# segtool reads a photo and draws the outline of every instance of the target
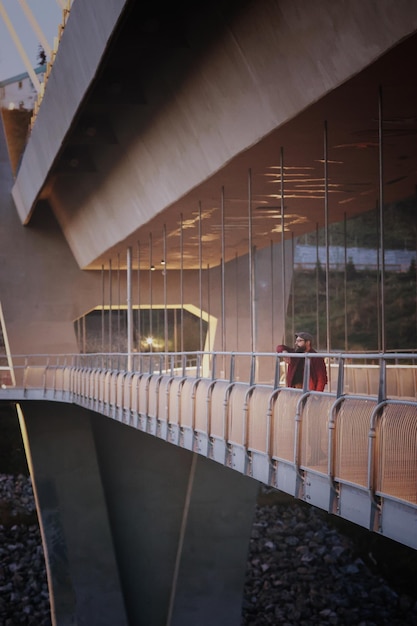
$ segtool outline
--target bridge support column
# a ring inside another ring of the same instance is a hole
[[[173,600],[171,626],[220,625],[228,626],[233,625],[240,626],[242,619],[243,590],[253,518],[254,506],[259,487],[258,483],[201,456],[196,457],[193,485],[185,527],[184,541],[180,556],[179,571]]]
[[[198,455],[101,415],[71,405],[40,401],[22,402],[22,430],[36,496],[43,535],[50,588],[54,626],[80,625],[97,626],[214,626],[240,626],[244,583],[252,522],[259,485],[256,481]]]
[[[130,623],[141,626],[240,626],[241,620],[243,589],[253,517],[259,484],[253,480],[194,453],[100,416],[94,416],[94,429],[99,459]]]
[[[56,626],[128,626],[107,511],[92,431],[89,412],[66,404],[37,401],[21,403],[23,414],[21,425],[26,452],[33,482],[44,546],[51,602],[52,623]]]

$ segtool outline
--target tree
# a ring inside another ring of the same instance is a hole
[[[45,65],[46,63],[46,54],[42,46],[40,44],[39,46],[37,59],[39,63],[39,66]]]
[[[346,264],[346,276],[347,280],[353,280],[356,278],[357,272],[352,257],[349,257],[348,261]]]
[[[416,275],[416,262],[415,258],[412,258],[408,271],[408,274],[409,278],[415,279]]]

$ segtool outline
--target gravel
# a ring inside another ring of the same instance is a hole
[[[258,505],[252,532],[245,587],[242,626],[264,626],[272,624],[278,626],[396,626],[417,625],[417,594],[415,572],[417,553],[379,537],[370,537],[370,533],[345,527],[346,533],[335,527],[327,514],[311,506],[281,497],[282,503]],[[403,579],[396,590],[379,571],[390,566],[394,576],[393,561],[401,555]],[[388,554],[387,545],[393,552]]]
[[[51,626],[49,597],[42,545],[31,483],[30,479],[23,475],[12,476],[1,474],[0,479],[0,626],[15,626],[22,625]]]
[[[345,532],[336,527],[322,511],[265,489],[257,507],[250,544],[242,613],[242,626],[329,626],[417,626],[417,598],[415,570],[409,564],[416,565],[417,552],[406,550],[407,567],[403,568],[403,581],[396,585],[380,574],[387,564],[379,563],[369,547],[370,541]],[[30,478],[23,475],[16,476],[0,474],[0,626],[16,626],[20,625],[51,626],[49,599],[43,553]],[[394,545],[394,554],[403,553],[403,547]]]

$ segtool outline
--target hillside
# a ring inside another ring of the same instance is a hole
[[[409,250],[416,251],[417,243],[417,200],[415,196],[396,204],[387,205],[384,211],[384,245],[386,250]],[[380,245],[379,208],[357,216],[346,221],[346,227],[344,221],[335,223],[329,225],[329,244],[333,246],[340,246],[357,247],[377,249]],[[316,245],[316,233],[312,232],[298,239],[299,244]],[[318,229],[318,245],[325,245],[325,229]]]
[[[378,333],[382,308],[378,306],[378,295],[380,288],[377,271],[357,270],[351,261],[347,267],[346,276],[344,271],[329,271],[329,307],[331,324],[330,333],[332,350],[379,350]],[[417,350],[417,343],[416,292],[417,292],[415,263],[411,263],[408,272],[386,272],[384,285],[385,303],[386,350]],[[319,347],[324,350],[326,346],[326,282],[324,269],[320,267],[313,270],[298,270],[294,272],[291,298],[286,328],[307,329],[316,334],[317,309],[319,320]],[[292,316],[292,298],[294,298],[294,320]],[[345,340],[345,324],[347,329],[347,347]]]

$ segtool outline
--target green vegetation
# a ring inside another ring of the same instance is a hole
[[[384,245],[386,250],[408,250],[415,251],[417,246],[416,198],[410,198],[399,203],[388,205],[384,211]],[[376,209],[349,219],[346,224],[346,229],[343,221],[335,223],[329,225],[329,243],[333,246],[344,246],[345,240],[348,247],[359,247],[375,249],[380,246],[379,211]],[[316,232],[307,234],[299,239],[299,243],[316,246]],[[325,231],[321,228],[318,232],[318,245],[325,245]]]
[[[345,279],[345,272],[329,271],[329,293],[330,341],[332,350],[345,350],[345,324],[347,329],[347,350],[378,350],[379,346],[378,340],[381,312],[378,302],[381,287],[378,283],[378,272],[369,270],[357,271],[351,263]],[[386,272],[384,286],[385,304],[386,350],[412,350],[417,348],[416,295],[417,288],[415,263],[412,263],[408,272]],[[294,272],[294,329],[308,329],[319,337],[319,348],[325,349],[327,333],[326,328],[326,287],[325,272],[320,268],[312,271],[302,270]],[[290,315],[287,321],[287,328],[292,328],[292,320]],[[317,308],[318,306],[319,332],[316,332]],[[317,299],[317,283],[319,287]]]
[[[417,295],[416,264],[414,258],[407,272],[385,271],[383,289],[380,272],[369,269],[359,270],[350,257],[345,270],[329,270],[330,350],[370,351],[379,350],[381,346],[382,293],[384,294],[385,340],[385,350],[417,350]],[[321,350],[326,349],[327,330],[326,325],[326,276],[324,268],[319,266],[312,270],[296,270],[293,275],[292,294],[286,328],[309,329],[318,339],[317,345]],[[387,206],[384,211],[384,250],[400,250],[417,251],[416,197],[393,205]],[[380,248],[379,215],[375,210],[329,226],[329,245],[376,249]],[[324,228],[315,233],[310,233],[297,240],[300,244],[322,246],[325,242]]]

